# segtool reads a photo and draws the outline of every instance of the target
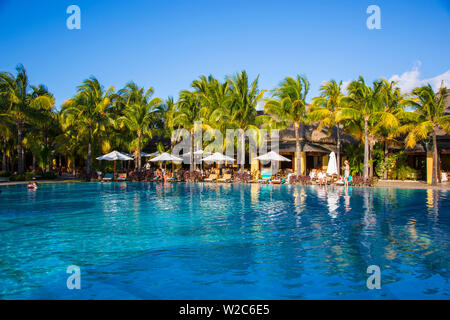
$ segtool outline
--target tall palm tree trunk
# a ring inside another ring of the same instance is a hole
[[[242,174],[244,172],[245,162],[245,131],[243,131],[241,137],[241,170]]]
[[[138,154],[136,158],[137,158],[137,166],[139,173],[141,170],[141,132],[139,131],[137,132],[138,138]]]
[[[36,166],[36,159],[35,154],[36,153],[32,152],[32,171],[33,177],[35,176]]]
[[[372,159],[373,153],[373,144],[370,144],[369,147],[369,161],[370,165],[369,170],[369,177],[373,178],[373,163]]]
[[[50,157],[47,157],[46,163],[44,165],[43,171],[46,172],[50,170]],[[47,152],[48,144],[47,130],[44,130],[44,140],[45,152]]]
[[[364,137],[365,141],[364,144],[364,167],[363,174],[364,180],[368,179],[369,175],[369,150],[368,131],[368,119],[369,118],[365,117],[364,122]]]
[[[2,171],[5,172],[7,171],[6,154],[6,151],[4,151],[2,155]]]
[[[171,138],[170,147],[170,153],[172,154],[173,149],[175,144],[172,140]],[[171,164],[171,168],[173,173],[175,170],[175,164],[172,160]]]
[[[18,143],[17,147],[18,157],[18,172],[19,174],[23,174],[24,172],[24,168],[23,149],[22,141],[23,139],[22,135],[23,127],[24,122],[23,119],[19,119],[17,123],[18,137]]]
[[[438,152],[437,143],[436,132],[434,129],[433,134],[433,159],[432,178],[432,185],[435,186],[437,185],[438,179]]]
[[[389,142],[385,141],[385,145],[384,148],[385,146],[384,155],[385,155],[384,159],[385,171],[384,169],[383,179],[386,180],[387,180],[388,176],[388,172],[387,167],[386,168],[389,159],[388,158],[388,143]]]
[[[195,171],[194,156],[194,129],[191,130],[190,139],[190,172],[191,172]]]
[[[58,171],[60,172],[58,172],[61,177],[62,173],[62,156],[60,153],[58,156],[59,161],[58,159]]]
[[[88,138],[88,148],[87,163],[87,167],[86,172],[89,179],[90,179],[90,175],[91,163],[92,141],[91,130],[89,127]]]
[[[299,131],[299,125],[296,123],[294,123],[294,127],[296,143],[296,172],[297,176],[301,175],[301,150],[300,139],[298,129]]]
[[[72,164],[73,162],[72,169],[72,173],[75,178],[76,174],[76,159],[74,155],[73,159]]]
[[[4,147],[2,157],[2,171],[5,172],[7,171],[7,156],[6,158],[7,149],[6,144],[7,146],[7,140],[5,136],[4,139]]]
[[[340,126],[341,125],[337,124],[337,162],[338,178],[340,177],[341,168],[340,159],[340,149],[341,145],[340,134]]]

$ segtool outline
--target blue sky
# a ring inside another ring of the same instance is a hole
[[[122,87],[130,79],[147,88],[153,86],[158,97],[177,96],[180,90],[189,88],[192,81],[202,75],[212,74],[219,79],[245,69],[252,78],[260,75],[259,88],[272,90],[285,76],[306,75],[311,83],[310,99],[317,94],[321,82],[332,78],[347,82],[361,75],[370,81],[380,77],[399,80],[405,90],[412,86],[430,82],[435,86],[443,78],[450,87],[450,0],[368,1],[238,0],[217,1],[211,0],[132,1],[18,1],[0,0],[0,70],[13,72],[17,63],[24,63],[33,84],[45,83],[54,94],[58,105],[75,94],[76,87],[86,78],[94,74],[104,86]],[[81,10],[81,30],[68,30],[66,26],[67,6],[77,4]],[[366,27],[367,7],[374,4],[381,8],[381,30],[370,30]]]

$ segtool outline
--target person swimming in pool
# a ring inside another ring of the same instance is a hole
[[[37,190],[38,188],[38,186],[36,182],[29,182],[27,186],[29,190]]]

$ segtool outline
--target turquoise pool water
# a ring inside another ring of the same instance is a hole
[[[351,188],[346,193],[342,187],[330,188],[266,185],[126,183],[42,184],[38,191],[28,191],[25,186],[2,187],[0,198],[0,298],[5,299],[417,299],[449,299],[450,208],[448,191],[424,190]],[[66,268],[75,264],[81,268],[81,290],[68,290]],[[378,265],[381,270],[381,289],[368,290],[366,283],[368,265]]]

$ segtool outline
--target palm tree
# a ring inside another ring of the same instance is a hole
[[[321,130],[323,126],[328,127],[328,133],[331,134],[331,129],[336,126],[337,148],[337,161],[338,175],[340,175],[340,161],[341,139],[341,122],[336,120],[338,112],[340,111],[343,106],[343,101],[344,95],[341,91],[342,81],[338,83],[334,80],[324,83],[320,88],[320,96],[313,98],[313,105],[309,112],[308,118],[312,121],[320,123],[317,130]]]
[[[77,153],[82,149],[82,142],[74,127],[67,121],[63,111],[59,111],[56,115],[56,118],[61,129],[60,134],[55,137],[55,151],[64,154],[66,158],[67,162],[67,169],[70,169],[70,164],[72,164],[72,173],[75,177],[76,173],[75,162]]]
[[[40,104],[38,100],[31,105],[37,114],[30,122],[31,126],[30,130],[32,135],[30,139],[31,143],[30,145],[33,145],[32,151],[33,157],[33,169],[35,164],[36,151],[39,150],[39,156],[43,162],[43,168],[45,172],[50,166],[50,156],[49,135],[54,136],[60,133],[54,131],[59,129],[57,125],[57,120],[53,111],[55,100],[53,96],[49,91],[47,87],[42,84],[36,87],[31,85],[32,91],[31,96],[35,98],[42,96],[46,96],[50,99],[49,103]],[[42,143],[35,140],[42,136]],[[39,149],[34,143],[37,143],[40,147]]]
[[[88,146],[86,172],[89,177],[91,171],[92,139],[93,135],[99,131],[104,130],[106,125],[111,123],[108,112],[114,98],[114,88],[110,87],[105,91],[99,82],[95,77],[91,77],[91,78],[84,80],[82,85],[77,88],[78,93],[76,94],[74,98],[68,100],[63,104],[62,108],[65,115],[67,123],[74,127],[78,131],[78,135],[87,135],[88,141]]]
[[[179,101],[177,102],[178,106],[178,110],[175,112],[172,125],[182,127],[190,132],[190,170],[191,172],[195,170],[194,157],[194,139],[195,123],[198,121],[203,121],[209,113],[208,108],[201,105],[199,97],[197,93],[186,90],[183,90],[180,94]]]
[[[267,101],[264,107],[265,112],[271,117],[274,122],[280,124],[284,129],[293,124],[294,127],[296,143],[296,171],[297,175],[301,175],[302,170],[301,163],[301,152],[303,151],[304,129],[304,123],[307,117],[306,102],[306,98],[310,85],[306,77],[297,75],[296,79],[289,77],[285,78],[278,87],[273,92],[273,97]]]
[[[207,124],[224,132],[228,126],[232,98],[230,85],[230,81],[226,81],[222,83],[210,75],[209,77],[201,76],[199,80],[195,80],[192,84],[192,86],[198,94],[201,104],[208,108],[209,112]]]
[[[407,133],[405,141],[407,147],[412,148],[416,145],[418,141],[431,138],[433,142],[433,162],[432,185],[437,185],[438,179],[438,158],[437,133],[439,129],[443,130],[450,134],[450,115],[445,115],[445,100],[449,94],[446,87],[441,87],[437,95],[433,90],[430,84],[426,86],[420,87],[413,90],[412,106],[415,108],[415,112],[404,112],[401,117],[407,123],[400,128],[399,133]]]
[[[9,113],[15,120],[17,131],[17,142],[18,164],[18,174],[24,174],[23,142],[23,131],[24,125],[27,120],[36,116],[35,110],[31,106],[34,104],[43,106],[47,105],[48,106],[53,105],[53,100],[50,96],[46,94],[34,96],[29,92],[30,86],[28,76],[26,71],[23,65],[16,66],[17,76],[7,72],[0,73],[0,95],[7,99],[9,106]]]
[[[232,98],[230,86],[230,82],[226,81],[222,83],[211,75],[207,77],[202,75],[198,80],[193,81],[192,85],[199,99],[201,106],[205,109],[202,122],[202,130],[218,129],[225,136],[227,129],[234,126],[231,122],[231,106]],[[203,149],[203,146],[197,145],[197,147]]]
[[[6,172],[7,170],[7,162],[8,144],[8,140],[10,140],[12,136],[13,126],[13,120],[8,113],[8,106],[6,98],[0,95],[0,134],[2,138],[2,167],[1,171]]]
[[[138,171],[141,171],[141,148],[142,136],[143,134],[151,136],[151,125],[156,120],[155,115],[155,108],[159,106],[163,101],[159,98],[151,98],[154,92],[152,87],[144,92],[144,88],[140,88],[134,83],[130,81],[119,93],[125,102],[125,108],[122,116],[118,118],[118,123],[126,126],[131,131],[136,133],[138,141],[137,142],[137,149],[135,153],[135,156],[137,160],[137,167]]]
[[[373,88],[366,86],[364,79],[360,76],[358,80],[352,81],[348,87],[349,95],[343,99],[346,106],[340,110],[337,114],[336,120],[339,121],[345,120],[362,121],[364,129],[364,165],[363,176],[366,181],[369,177],[369,164],[370,160],[369,147],[369,128],[370,122],[374,122],[379,121],[381,116],[387,116],[386,122],[390,121],[392,119],[387,115],[381,114],[382,110],[381,105],[380,94],[382,87],[381,82],[374,81]]]
[[[384,143],[384,151],[385,157],[384,161],[386,166],[388,159],[388,151],[390,143],[397,142],[393,138],[395,131],[400,124],[399,115],[404,111],[404,107],[410,104],[410,99],[408,99],[406,94],[402,94],[399,87],[396,86],[397,82],[392,81],[390,82],[385,79],[381,79],[382,85],[380,96],[383,109],[383,117],[375,124],[374,133],[381,136]],[[388,170],[384,169],[384,179],[387,179],[388,175]]]
[[[252,129],[256,130],[259,129],[255,126],[255,122],[257,114],[256,108],[257,104],[262,98],[266,90],[258,91],[258,83],[259,75],[250,85],[246,71],[242,71],[239,75],[237,72],[233,78],[228,78],[229,85],[231,92],[228,109],[228,103],[226,103],[224,108],[218,113],[222,113],[227,110],[230,125],[242,130],[243,132],[241,136],[241,144],[242,148],[241,153],[242,162],[241,167],[241,171],[244,172],[245,158],[245,131],[248,129]]]

